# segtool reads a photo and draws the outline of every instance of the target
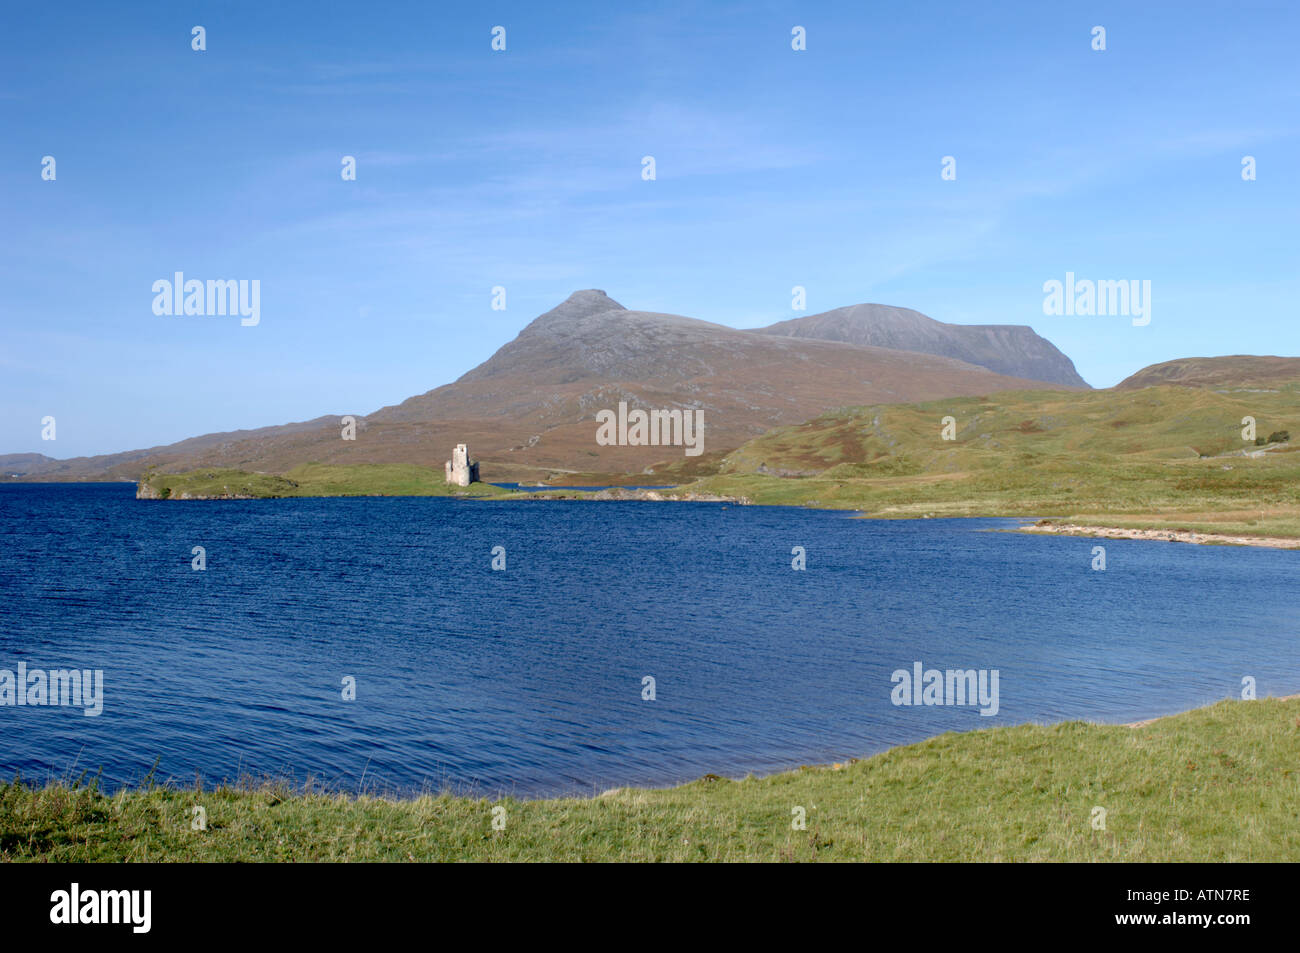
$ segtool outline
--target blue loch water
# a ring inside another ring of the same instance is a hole
[[[518,501],[480,502],[403,498],[190,502],[137,502],[132,485],[0,485],[0,670],[102,669],[104,710],[95,718],[74,707],[0,706],[0,772],[35,780],[100,771],[107,787],[138,782],[156,762],[158,780],[308,777],[334,789],[409,792],[427,789],[546,795],[685,781],[707,773],[740,775],[862,755],[950,730],[1067,719],[1126,721],[1179,711],[1240,693],[1242,676],[1255,677],[1260,695],[1300,692],[1300,656],[1294,593],[1300,552],[1108,540],[1106,572],[1091,570],[1093,540],[1015,535],[1008,520],[867,521],[839,512],[699,503]],[[971,706],[902,706],[891,703],[892,671],[923,667],[998,670],[999,711],[990,717]],[[790,568],[796,545],[806,548],[806,571]],[[191,568],[196,545],[206,548],[206,571]],[[356,700],[342,699],[344,678],[355,678]],[[506,569],[491,568],[496,546],[505,547]],[[655,699],[643,700],[644,677],[654,677]]]

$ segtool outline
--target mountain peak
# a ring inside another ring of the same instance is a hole
[[[577,290],[558,305],[533,320],[521,331],[521,339],[540,334],[546,336],[570,334],[588,326],[589,320],[606,314],[628,313],[625,307],[598,289]]]
[[[602,289],[584,289],[575,291],[565,300],[569,302],[593,300],[599,301],[602,300],[618,308],[622,308],[623,306],[609,298],[606,292]]]
[[[576,290],[563,302],[539,318],[557,317],[581,318],[609,311],[626,311],[625,307],[607,295],[605,291],[598,289]]]

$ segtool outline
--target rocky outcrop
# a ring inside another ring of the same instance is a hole
[[[148,479],[141,479],[137,484],[136,499],[155,500],[165,498]]]

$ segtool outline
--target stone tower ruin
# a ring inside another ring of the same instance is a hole
[[[470,461],[467,445],[462,443],[457,445],[454,450],[452,459],[445,462],[445,477],[447,483],[462,486],[467,486],[474,482],[479,482],[479,463]]]

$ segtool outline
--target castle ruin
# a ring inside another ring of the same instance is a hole
[[[462,443],[457,445],[454,450],[452,459],[445,462],[445,477],[447,483],[462,486],[467,486],[474,482],[479,482],[479,463],[470,461],[467,445]]]

